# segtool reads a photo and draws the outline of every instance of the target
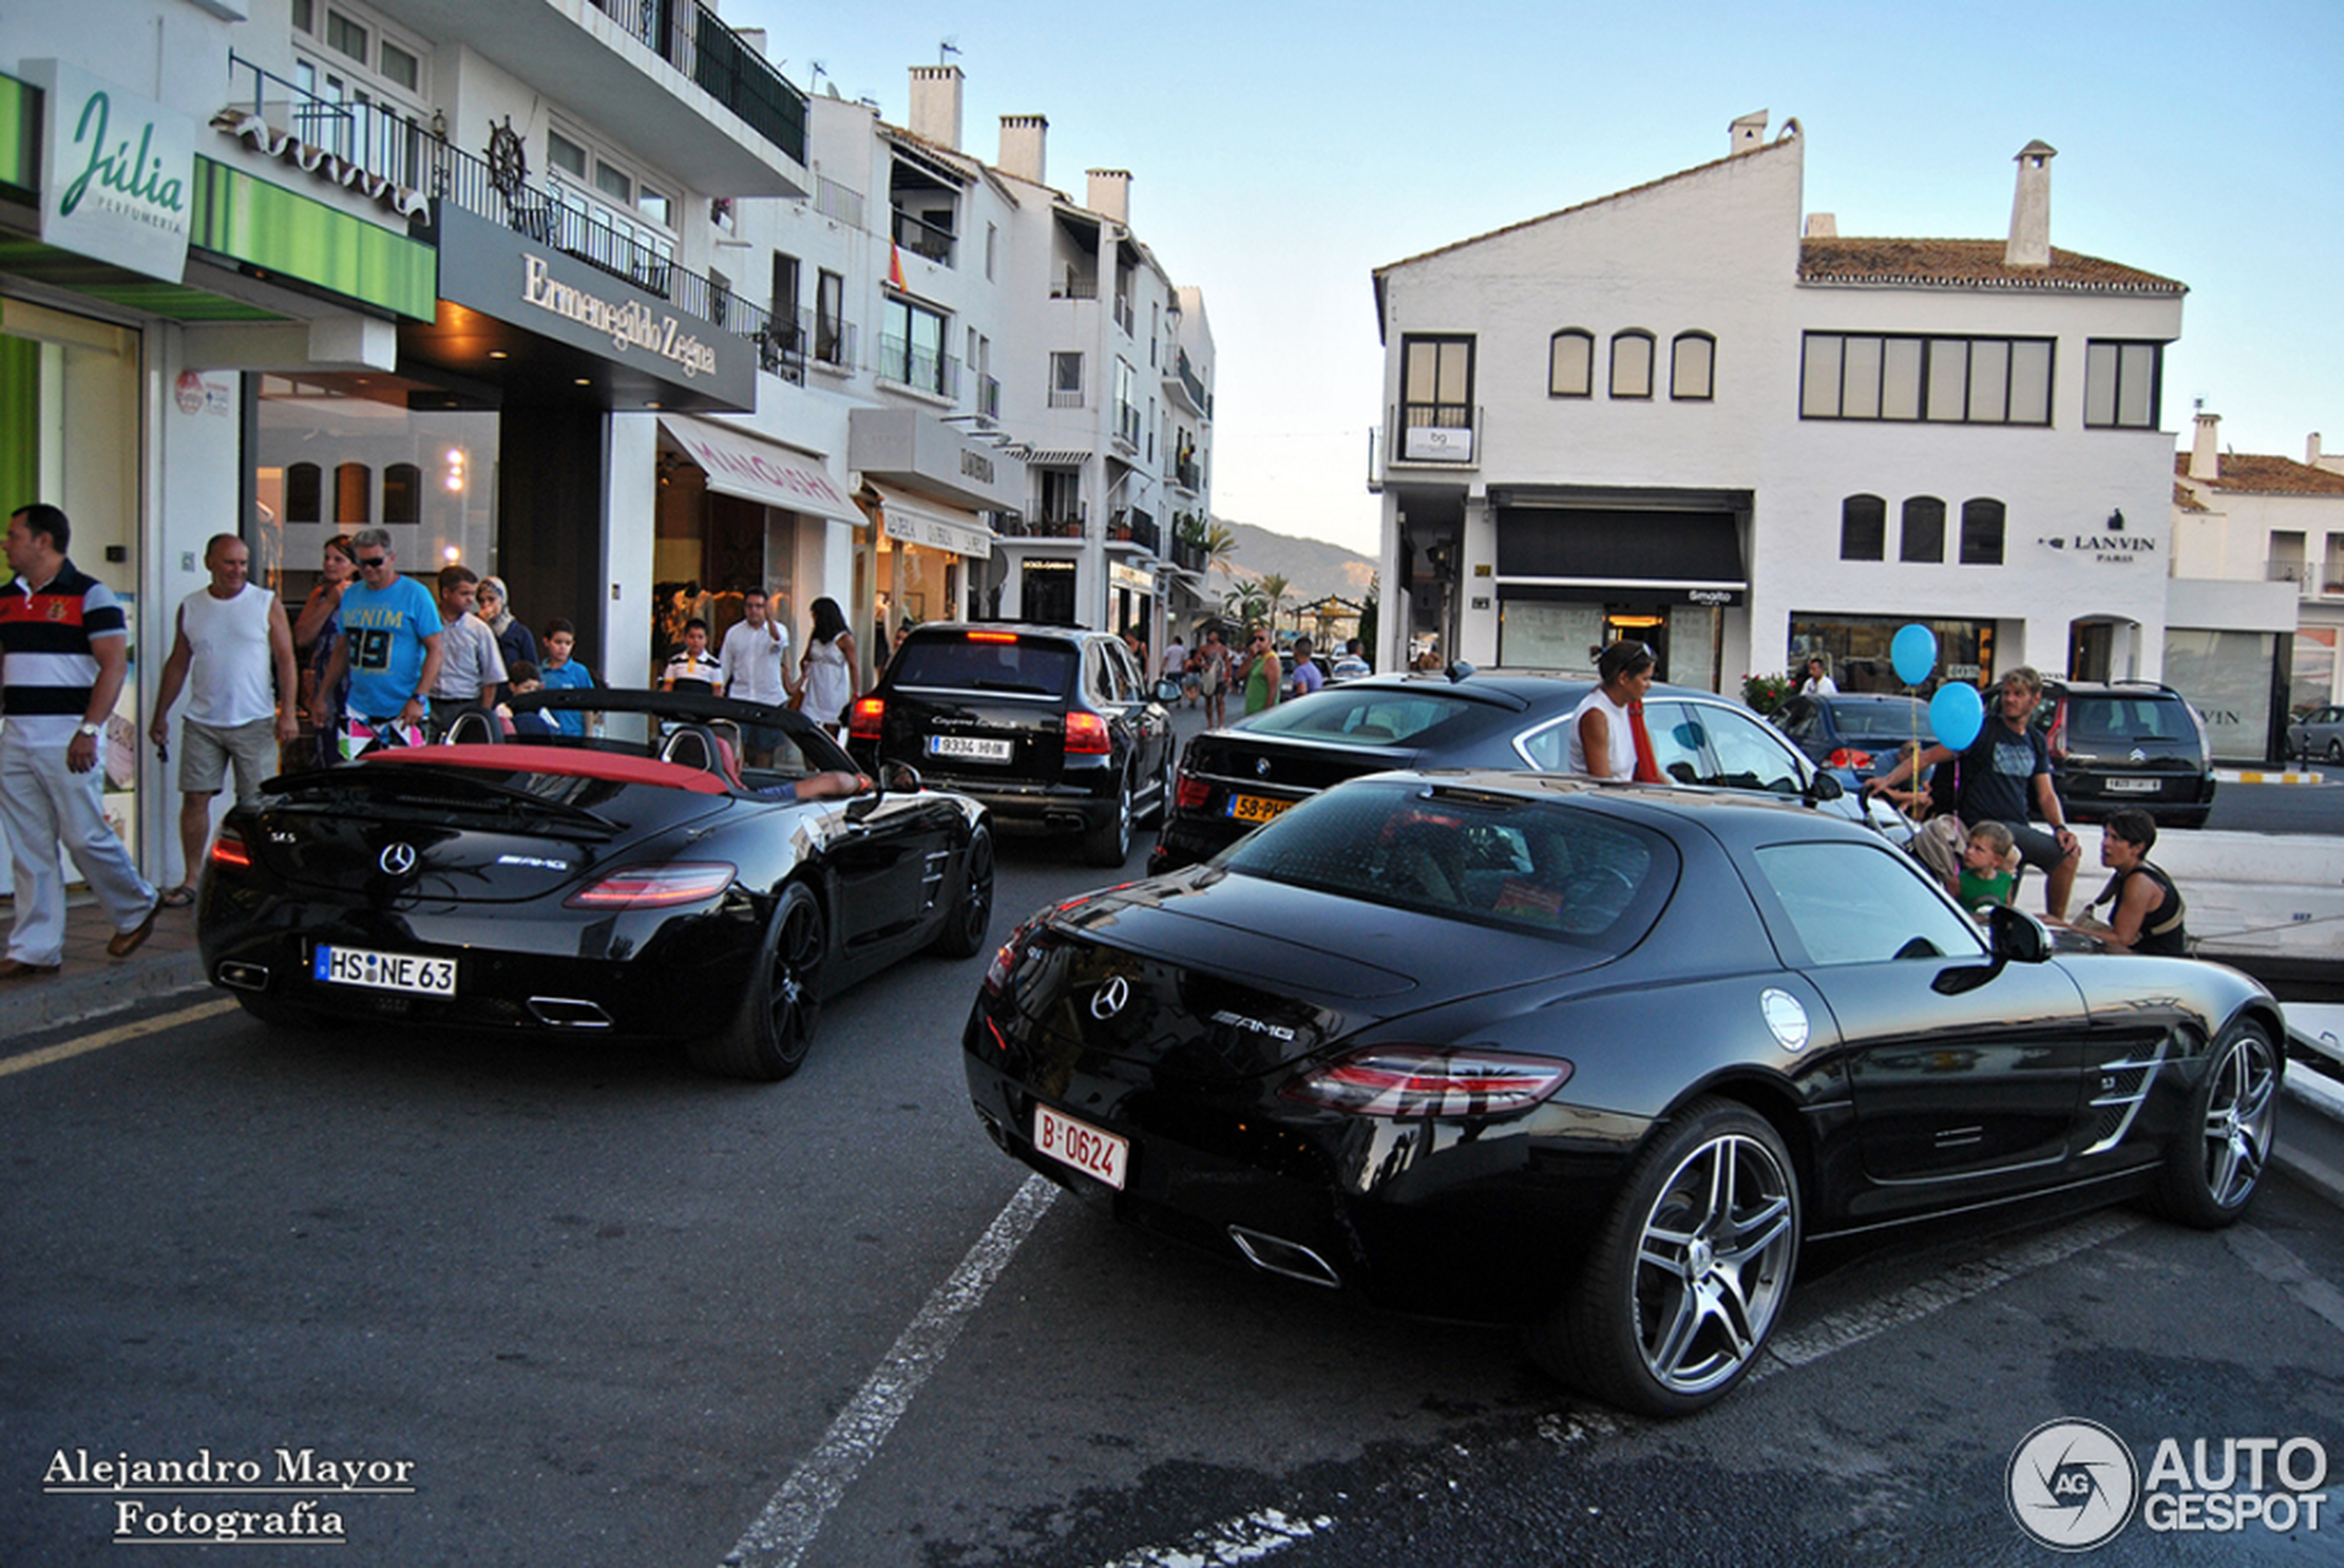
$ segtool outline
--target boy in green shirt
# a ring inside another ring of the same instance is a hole
[[[1960,873],[1952,892],[1964,908],[1976,915],[1993,904],[2011,904],[2015,890],[2016,867],[2014,838],[2008,828],[2002,822],[1988,820],[1970,827],[1962,857]]]

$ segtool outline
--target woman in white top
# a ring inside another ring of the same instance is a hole
[[[812,625],[801,662],[802,712],[807,718],[827,727],[835,728],[853,695],[855,646],[843,614],[836,601],[825,595],[811,602]]]
[[[1567,765],[1571,772],[1627,781],[1634,777],[1637,760],[1628,705],[1640,702],[1652,685],[1656,661],[1649,647],[1641,642],[1620,641],[1604,648],[1597,660],[1598,687],[1583,699],[1570,717]]]

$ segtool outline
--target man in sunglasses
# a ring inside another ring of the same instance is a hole
[[[1244,713],[1250,716],[1275,704],[1279,699],[1283,670],[1269,632],[1265,628],[1255,626],[1249,629],[1245,659],[1238,676],[1244,689]]]
[[[335,649],[312,709],[312,721],[323,729],[331,722],[330,697],[346,671],[351,678],[347,710],[353,726],[347,743],[359,748],[381,731],[391,730],[409,745],[418,738],[442,661],[443,624],[433,594],[419,582],[400,575],[387,529],[373,526],[352,535],[360,580],[344,591],[339,614],[343,638]]]

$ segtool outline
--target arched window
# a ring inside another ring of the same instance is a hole
[[[420,523],[421,469],[414,463],[400,462],[387,465],[383,473],[382,520],[385,524]]]
[[[335,468],[335,523],[365,525],[371,522],[372,473],[367,464],[348,461]]]
[[[291,523],[316,523],[323,521],[322,472],[318,463],[304,461],[289,465],[284,472],[283,491],[284,521]]]
[[[1858,494],[1844,498],[1842,506],[1840,559],[1879,561],[1884,559],[1885,501],[1876,495]]]
[[[1713,336],[1704,331],[1688,331],[1676,337],[1672,342],[1671,399],[1678,401],[1711,401],[1714,395],[1714,374],[1716,341]]]
[[[1592,395],[1592,361],[1594,335],[1585,329],[1568,329],[1555,333],[1550,341],[1549,369],[1549,396],[1585,398]]]
[[[1996,499],[1980,497],[1965,500],[1961,516],[1960,557],[1962,564],[2001,565],[2003,559],[2006,512],[2004,504]]]
[[[1942,563],[1944,559],[1945,503],[1942,499],[1931,497],[1908,497],[1903,504],[1900,559],[1906,562]]]
[[[1655,335],[1638,329],[1616,333],[1611,341],[1610,396],[1615,399],[1649,399],[1653,394]]]

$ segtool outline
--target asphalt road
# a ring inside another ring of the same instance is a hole
[[[2210,829],[2291,834],[2296,833],[2332,835],[2344,832],[2344,769],[2314,770],[2332,782],[2317,784],[2254,784],[2228,782],[2218,784],[2207,824]]]
[[[2199,1235],[2120,1209],[1981,1235],[1943,1229],[1865,1252],[1809,1259],[1769,1363],[1715,1411],[1674,1425],[1628,1420],[1546,1382],[1506,1331],[1407,1321],[1205,1259],[1113,1223],[999,1155],[968,1109],[956,1044],[984,959],[905,964],[833,1002],[807,1068],[779,1086],[708,1081],[671,1053],[592,1041],[482,1043],[358,1032],[305,1038],[264,1029],[205,993],[0,1048],[0,1563],[119,1563],[114,1539],[180,1509],[341,1518],[333,1562],[375,1564],[767,1564],[810,1568],[1153,1568],[1265,1561],[1285,1568],[1591,1563],[2045,1563],[2005,1505],[2006,1466],[2037,1426],[2072,1417],[2103,1422],[2146,1464],[2164,1440],[2206,1441],[2218,1470],[2226,1439],[2311,1440],[2344,1478],[2344,1229],[2328,1205],[2279,1179],[2237,1230]],[[2140,1518],[2092,1558],[2113,1563],[2344,1562],[2344,1517],[2307,1529],[2301,1502],[2289,1530],[2154,1531]],[[265,1487],[288,1465],[360,1484],[329,1494],[118,1490],[89,1466],[127,1460],[249,1462]],[[999,926],[1099,880],[1066,844],[1005,844]],[[138,1556],[172,1562],[220,1549],[161,1545]]]

